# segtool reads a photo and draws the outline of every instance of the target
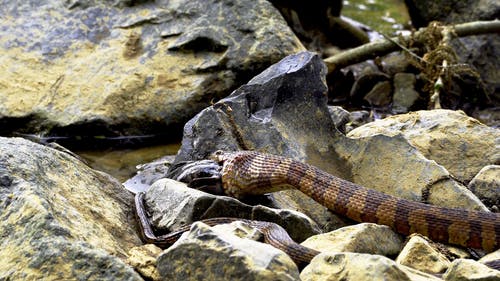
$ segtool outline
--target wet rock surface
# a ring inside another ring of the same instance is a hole
[[[1,135],[17,132],[35,133],[42,132],[46,135],[91,136],[137,135],[158,134],[166,131],[165,138],[177,135],[185,122],[212,101],[221,98],[269,65],[304,48],[276,9],[267,1],[240,1],[236,4],[231,1],[70,1],[48,1],[5,1],[1,12],[0,47],[2,51],[0,113]]]

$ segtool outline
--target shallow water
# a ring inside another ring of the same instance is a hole
[[[112,149],[102,150],[80,151],[75,151],[76,154],[85,159],[92,168],[105,172],[113,176],[122,182],[134,175],[136,171],[136,166],[140,164],[147,163],[166,155],[175,155],[180,147],[180,143],[172,143],[174,144],[169,144],[146,147],[142,148],[128,149]]]

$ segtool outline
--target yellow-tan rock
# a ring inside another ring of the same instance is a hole
[[[78,134],[96,136],[115,134],[134,135],[157,133],[169,129],[178,130],[167,134],[180,134],[183,123],[210,103],[224,96],[267,66],[287,55],[303,50],[303,46],[293,33],[279,13],[268,1],[239,1],[237,6],[231,2],[207,0],[177,1],[45,1],[29,2],[4,1],[0,13],[0,49],[3,57],[0,66],[0,116],[18,121],[6,128],[10,133],[22,128],[34,133],[42,130],[47,134]],[[131,2],[127,5],[113,5],[113,2]],[[93,130],[78,130],[92,126]]]
[[[302,242],[301,245],[321,251],[336,252],[348,252],[365,253],[383,255],[395,255],[401,250],[402,238],[387,226],[370,223],[363,223],[344,227],[334,231],[322,234],[315,235]]]
[[[447,270],[443,276],[443,279],[447,281],[470,281],[474,280],[489,281],[500,280],[500,271],[492,269],[483,264],[473,260],[467,259],[455,259],[452,263],[448,270]]]
[[[427,273],[436,274],[444,273],[451,263],[446,256],[436,249],[424,238],[419,235],[412,235],[396,259],[397,264],[398,263]]]
[[[460,111],[456,111],[440,109],[440,110],[419,111],[393,116],[370,123],[349,132],[348,136],[357,138],[371,136],[378,134],[393,136],[401,134],[427,158],[436,161],[462,182],[468,182],[486,165],[498,163],[500,156],[497,143],[500,138],[500,133],[498,129],[489,127]]]
[[[162,253],[158,259],[158,269],[161,277],[165,280],[298,280],[299,272],[294,262],[283,252],[269,245],[247,239],[243,239],[210,227],[200,222],[193,224],[190,231],[186,233],[173,245]]]
[[[129,256],[127,260],[127,263],[132,266],[135,270],[141,274],[141,276],[147,280],[160,281],[159,274],[157,270],[156,263],[158,257],[161,253],[162,249],[152,244],[140,245],[142,246],[133,247],[129,252]]]
[[[0,235],[2,242],[0,249],[0,279],[23,280],[143,280],[134,270],[122,261],[127,258],[128,249],[141,243],[133,223],[134,219],[132,208],[133,198],[118,182],[109,176],[91,169],[79,160],[67,153],[21,139],[0,137],[0,200],[2,207],[0,214]]]
[[[441,279],[399,264],[383,256],[366,254],[352,253],[345,252],[337,253],[332,253],[326,252],[317,256],[311,261],[310,265],[306,266],[300,275],[301,281],[356,281],[360,280],[387,281],[404,281],[408,280],[415,281],[436,281]]]

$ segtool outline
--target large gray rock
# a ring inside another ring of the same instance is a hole
[[[179,1],[93,1],[77,0],[71,1],[3,1],[0,13],[0,30],[2,61],[0,65],[0,125],[0,134],[7,134],[21,129],[25,132],[64,135],[89,135],[94,136],[124,134],[158,134],[179,135],[183,124],[213,100],[219,99],[269,65],[290,54],[304,49],[279,13],[268,1],[217,1],[213,0]]]
[[[0,280],[39,280],[43,279],[76,280],[143,280],[136,272],[122,261],[128,256],[128,249],[141,243],[134,227],[134,217],[131,211],[133,199],[130,195],[117,181],[106,175],[91,169],[78,160],[66,153],[21,139],[0,138],[0,236],[2,240],[0,251]]]

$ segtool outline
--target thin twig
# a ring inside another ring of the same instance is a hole
[[[390,53],[399,49],[401,44],[400,39],[396,37],[391,40],[381,40],[366,44],[358,47],[324,59],[325,64],[328,66],[328,72],[330,73],[337,69],[339,69],[347,66]],[[450,26],[458,37],[491,33],[500,33],[500,20],[494,20],[492,21],[479,21],[459,24],[452,26]],[[413,35],[415,40],[418,40],[419,36],[426,31],[426,28],[421,28]],[[409,40],[411,36],[403,36],[404,40]]]

